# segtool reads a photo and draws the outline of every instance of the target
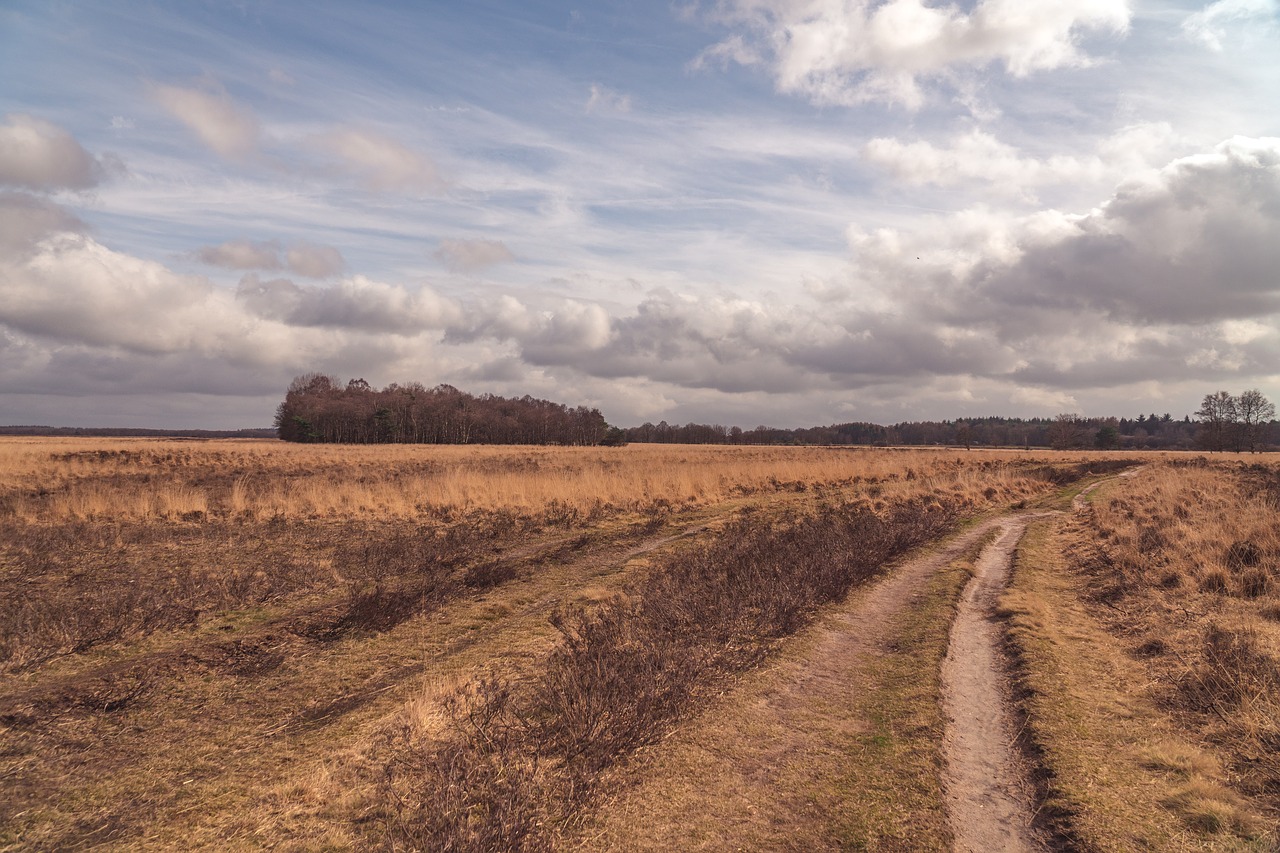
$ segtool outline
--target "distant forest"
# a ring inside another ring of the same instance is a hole
[[[771,445],[776,444],[902,446],[953,445],[1079,448],[1085,447],[1171,449],[1195,447],[1199,425],[1188,416],[1177,420],[1168,414],[1153,414],[1127,418],[1014,418],[994,416],[956,420],[904,422],[887,426],[858,422],[792,429],[759,426],[753,429],[691,423],[683,425],[645,424],[623,430],[629,442]]]
[[[783,429],[760,426],[750,430],[706,424],[673,425],[648,423],[620,431],[625,440],[648,443],[689,443],[698,444],[926,446],[930,445],[1051,447],[1058,449],[1198,449],[1214,451],[1257,452],[1280,444],[1280,429],[1274,405],[1256,390],[1248,390],[1237,396],[1221,391],[1205,396],[1200,411],[1177,420],[1170,414],[1141,414],[1134,418],[1084,418],[1067,412],[1051,418],[984,417],[946,421],[904,422],[889,426],[857,422],[818,427]]]
[[[82,437],[135,437],[212,439],[239,438],[268,439],[277,437],[277,430],[268,427],[231,430],[189,429],[185,430],[138,428],[104,427],[55,427],[43,425],[0,426],[0,436]]]
[[[572,406],[531,397],[508,398],[487,394],[473,396],[447,384],[429,388],[417,383],[375,389],[362,379],[353,379],[344,384],[324,374],[308,374],[294,379],[276,413],[275,423],[280,439],[297,442],[467,444],[597,445],[606,440],[608,427],[599,409]]]
[[[1072,414],[1027,419],[996,416],[937,421],[902,422],[888,426],[856,422],[790,429],[760,426],[751,429],[694,423],[671,425],[665,421],[624,428],[609,426],[598,409],[568,405],[531,397],[509,398],[488,394],[472,395],[449,385],[392,384],[379,391],[360,378],[344,383],[330,376],[314,373],[295,378],[277,411],[274,428],[227,430],[0,426],[0,436],[70,436],[225,438],[278,438],[295,442],[364,443],[616,445],[638,443],[764,445],[961,446],[1234,451],[1239,452],[1273,449],[1280,444],[1280,429],[1273,404],[1254,389],[1237,396],[1221,391],[1206,396],[1196,415],[1140,414],[1133,418],[1085,418]]]

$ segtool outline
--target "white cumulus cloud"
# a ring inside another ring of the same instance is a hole
[[[952,68],[979,67],[1000,61],[1010,75],[1021,78],[1038,71],[1090,65],[1094,60],[1079,47],[1085,33],[1121,34],[1127,31],[1131,14],[1127,0],[980,0],[968,11],[957,5],[928,5],[922,0],[730,0],[716,7],[719,19],[738,30],[703,53],[694,66],[714,61],[767,62],[779,91],[808,98],[818,104],[852,104],[881,100],[918,108],[925,100],[919,81],[939,76]]]
[[[1147,123],[1124,128],[1100,144],[1096,153],[1083,155],[1056,155],[1041,159],[1029,156],[984,130],[973,129],[955,136],[946,143],[938,144],[925,140],[906,142],[890,137],[879,137],[871,140],[862,148],[864,158],[908,184],[948,186],[974,182],[987,183],[1007,194],[1032,197],[1034,188],[1042,185],[1122,176],[1147,166],[1161,156],[1167,158],[1174,139],[1173,130],[1166,123]]]
[[[280,245],[275,241],[254,241],[241,239],[229,241],[213,246],[202,247],[195,252],[195,257],[202,262],[210,265],[231,269],[249,270],[254,269],[273,270],[282,268],[279,257]]]
[[[336,247],[311,244],[304,241],[292,244],[287,250],[285,260],[289,269],[297,275],[313,278],[327,278],[341,273],[345,267],[345,259]]]

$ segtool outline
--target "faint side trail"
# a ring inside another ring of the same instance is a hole
[[[1016,743],[1016,736],[999,649],[999,628],[993,619],[993,611],[1008,579],[1014,550],[1030,519],[1043,515],[999,518],[1000,536],[983,550],[975,566],[976,575],[965,588],[951,632],[949,650],[942,669],[943,708],[949,722],[944,742],[946,803],[957,851],[1034,851],[1046,849],[1033,830],[1034,792]]]

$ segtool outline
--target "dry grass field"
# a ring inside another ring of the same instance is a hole
[[[1004,602],[1023,669],[1028,727],[1045,768],[1046,803],[1063,838],[1086,849],[1276,849],[1280,794],[1280,468],[1273,457],[1261,464],[1231,457],[1187,457],[1153,462],[1128,477],[1101,484],[1082,513],[1042,524],[1026,541],[1014,586]]]
[[[658,446],[607,448],[328,446],[242,441],[6,439],[0,447],[0,847],[17,849],[548,849],[573,847],[681,727],[725,714],[734,690],[770,679],[771,661],[795,659],[828,614],[906,555],[988,516],[1049,504],[1135,460],[1099,454],[994,451]],[[1168,714],[1204,726],[1243,805],[1239,821],[1265,827],[1274,790],[1274,686],[1252,665],[1276,651],[1275,526],[1229,502],[1247,493],[1274,509],[1275,468],[1226,471],[1152,460],[1163,490],[1128,494],[1155,475],[1106,483],[1067,547],[1108,615],[1119,600],[1174,602],[1182,592],[1197,613],[1213,605],[1213,623],[1103,622],[1125,644],[1141,629],[1167,645],[1142,661],[1187,660],[1189,676],[1169,677]],[[933,690],[880,686],[850,705],[856,712],[931,720],[904,758],[863,775],[850,768],[840,790],[892,792],[895,773],[916,778],[932,759],[925,738],[940,725]],[[929,585],[929,607],[901,625],[902,645],[947,614],[962,577],[954,572]],[[948,838],[934,785],[911,785],[939,846]],[[911,685],[928,682],[912,655],[896,662]],[[879,825],[880,817],[844,809],[844,826]],[[937,660],[946,638],[931,629],[926,660]]]

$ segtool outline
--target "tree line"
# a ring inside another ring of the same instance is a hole
[[[576,407],[532,397],[506,398],[489,394],[474,396],[447,384],[428,388],[419,383],[394,384],[378,390],[362,379],[353,379],[343,385],[337,378],[313,372],[294,379],[275,415],[275,426],[280,439],[297,442],[360,443],[594,445],[605,439],[608,427],[598,408]]]
[[[791,429],[760,426],[747,430],[715,424],[687,424],[649,423],[620,430],[623,440],[646,443],[736,444],[747,445],[814,445],[923,446],[936,445],[1028,447],[1167,450],[1188,449],[1255,451],[1280,442],[1280,424],[1275,423],[1275,407],[1257,390],[1248,390],[1237,397],[1223,391],[1208,395],[1194,419],[1189,414],[1177,419],[1169,413],[1140,414],[1135,417],[1083,417],[1069,412],[1049,418],[1014,418],[997,416],[939,421],[902,422],[888,426],[857,422]]]
[[[471,395],[447,384],[428,388],[419,383],[392,384],[378,391],[361,378],[342,383],[333,377],[313,372],[294,379],[276,413],[275,428],[280,439],[298,442],[364,443],[621,445],[629,442],[674,444],[923,446],[934,445],[1172,450],[1259,451],[1280,442],[1280,425],[1275,421],[1276,407],[1254,388],[1235,396],[1223,390],[1207,395],[1194,417],[1152,413],[1129,418],[1086,418],[1067,412],[1051,418],[986,417],[936,421],[903,422],[887,426],[856,422],[790,429],[761,426],[750,429],[712,424],[644,424],[630,428],[609,427],[598,408],[576,407],[532,397],[508,398],[489,394]]]

